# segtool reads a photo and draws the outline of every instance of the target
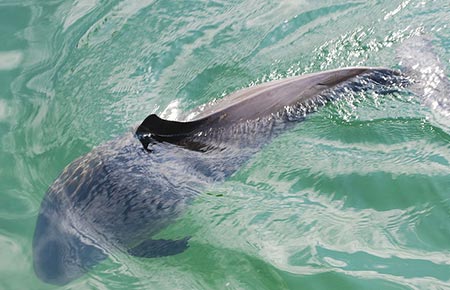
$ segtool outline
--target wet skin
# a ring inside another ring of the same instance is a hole
[[[36,225],[33,243],[34,268],[38,277],[46,283],[64,285],[81,276],[94,266],[106,258],[109,252],[122,251],[134,256],[152,258],[179,254],[187,249],[189,237],[182,237],[173,240],[151,239],[159,232],[177,219],[183,212],[188,204],[209,184],[223,180],[234,172],[267,142],[317,108],[338,97],[343,87],[358,91],[369,80],[376,84],[385,85],[396,80],[398,73],[389,69],[371,68],[347,68],[281,80],[245,89],[234,93],[198,112],[194,120],[182,122],[164,120],[153,114],[147,117],[135,132],[107,142],[69,164],[48,190],[42,202]]]

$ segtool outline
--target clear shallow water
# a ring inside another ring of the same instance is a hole
[[[31,243],[39,206],[47,188],[65,166],[97,145],[128,131],[153,111],[170,118],[240,88],[272,79],[345,66],[364,65],[398,67],[405,63],[415,67],[424,84],[418,91],[382,96],[370,93],[342,100],[325,108],[273,141],[230,178],[202,194],[179,221],[160,233],[162,237],[192,236],[190,249],[181,255],[159,259],[138,259],[119,253],[64,289],[445,289],[450,288],[450,128],[447,86],[433,82],[437,66],[448,81],[450,60],[450,7],[447,1],[178,1],[20,1],[0,0],[0,289],[52,289],[35,277],[32,266]],[[431,38],[431,44],[414,39],[418,34]]]

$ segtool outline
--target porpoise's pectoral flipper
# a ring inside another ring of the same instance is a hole
[[[189,247],[188,242],[190,237],[186,237],[179,240],[163,240],[165,239],[157,240],[145,240],[135,247],[128,250],[127,252],[131,255],[138,257],[152,258],[170,256],[178,254],[183,252]]]

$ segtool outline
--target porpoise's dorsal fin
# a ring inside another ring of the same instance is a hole
[[[188,135],[198,128],[201,123],[201,120],[198,120],[190,122],[186,122],[167,120],[161,118],[155,114],[151,114],[144,120],[138,128],[136,132],[137,135],[142,135],[151,134],[163,137],[173,137],[178,136],[183,137]]]
[[[150,135],[157,140],[162,141],[167,141],[172,142],[177,140],[182,139],[192,134],[202,125],[204,121],[203,119],[187,122],[167,120],[161,118],[155,114],[150,114],[140,125],[136,131],[136,135],[146,149],[149,143],[148,137]]]

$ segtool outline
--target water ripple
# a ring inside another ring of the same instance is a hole
[[[266,147],[229,179],[204,191],[182,218],[161,233],[161,238],[192,236],[189,249],[181,255],[156,259],[139,259],[112,248],[112,257],[64,289],[299,289],[367,289],[445,289],[449,287],[450,143],[448,67],[449,51],[448,1],[313,1],[129,1],[21,1],[5,0],[0,3],[2,39],[0,46],[0,192],[0,289],[48,289],[34,276],[31,258],[31,238],[39,205],[48,185],[69,162],[114,136],[121,134],[153,112],[172,118],[240,88],[288,76],[343,66],[368,65],[406,68],[419,82],[415,87],[394,92],[351,94],[311,116]],[[187,189],[182,176],[176,176],[180,190]],[[167,162],[167,172],[178,166]]]

